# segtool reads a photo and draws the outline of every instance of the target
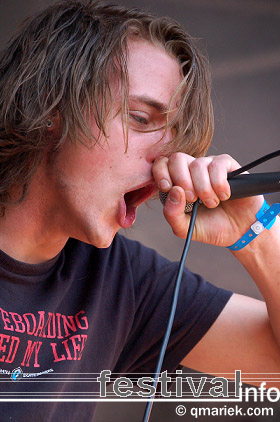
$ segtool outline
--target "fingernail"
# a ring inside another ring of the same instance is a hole
[[[219,194],[220,200],[225,201],[228,199],[229,199],[229,195],[227,194],[228,193],[222,192]]]
[[[174,203],[174,204],[178,204],[180,202],[181,198],[181,197],[180,193],[176,190],[171,190],[170,194],[169,192],[169,197],[170,201]]]
[[[171,186],[168,180],[166,179],[162,179],[159,183],[159,188],[162,192],[163,191],[170,189]]]
[[[195,197],[193,192],[189,190],[187,190],[185,191],[186,199],[188,202],[194,202],[195,198]]]
[[[218,204],[218,202],[216,200],[212,199],[206,199],[208,200],[204,200],[203,202],[207,207],[212,208],[216,207]]]

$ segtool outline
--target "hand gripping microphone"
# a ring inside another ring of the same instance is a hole
[[[230,199],[235,199],[268,193],[279,192],[280,190],[280,172],[245,174],[242,173],[262,163],[278,156],[280,156],[280,150],[277,150],[262,157],[232,172],[228,173],[228,181],[230,185],[231,191]],[[193,208],[184,248],[176,276],[174,294],[166,331],[161,348],[156,367],[153,385],[156,391],[157,386],[161,369],[172,328],[179,292],[183,271],[193,232],[196,218],[198,201],[193,204],[189,204],[187,203],[185,212],[191,212]],[[143,422],[147,422],[149,421],[155,395],[154,393],[147,404],[144,415]],[[162,203],[164,204],[167,197],[168,193],[160,192],[159,196]]]
[[[269,193],[280,192],[280,172],[269,172],[267,173],[241,174],[231,178],[231,173],[229,173],[228,178],[228,182],[230,186],[231,191],[231,195],[229,199],[236,199]],[[160,201],[164,206],[168,193],[159,192]],[[192,203],[186,203],[185,213],[189,213],[192,211],[193,205]]]

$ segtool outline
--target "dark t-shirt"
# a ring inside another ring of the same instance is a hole
[[[0,411],[0,421],[87,421],[92,420],[95,404],[79,402],[73,403],[52,402],[48,403],[2,402],[10,398],[54,398],[95,398],[99,396],[100,384],[96,379],[102,370],[110,370],[113,376],[124,374],[153,374],[165,331],[172,300],[177,265],[161,257],[154,251],[117,234],[110,248],[99,249],[71,238],[57,257],[43,264],[34,265],[18,262],[0,251],[0,382],[1,394]],[[229,299],[231,293],[212,285],[186,269],[182,283],[174,324],[162,370],[174,371],[180,362],[202,337],[213,323]]]

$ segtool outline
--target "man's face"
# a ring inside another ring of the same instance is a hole
[[[182,79],[179,65],[175,59],[170,57],[162,48],[156,47],[145,41],[130,41],[128,52],[129,98],[129,114],[128,149],[125,148],[124,133],[120,108],[121,98],[117,98],[113,104],[112,117],[107,129],[108,140],[101,138],[99,144],[89,149],[78,143],[75,147],[70,142],[66,142],[52,165],[50,173],[51,182],[54,187],[56,207],[56,223],[67,237],[73,237],[92,244],[98,247],[108,247],[111,243],[116,232],[122,227],[130,227],[135,219],[137,206],[152,196],[156,189],[152,175],[152,166],[154,161],[160,154],[160,150],[163,144],[171,139],[171,130],[168,130],[162,141],[163,130],[144,133],[139,131],[155,129],[165,125],[167,114],[163,112],[168,108],[169,100]],[[96,136],[98,132],[96,124],[92,123],[91,129]]]

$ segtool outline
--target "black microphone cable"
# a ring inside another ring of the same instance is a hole
[[[240,168],[229,173],[228,174],[228,179],[232,178],[246,171],[274,158],[278,156],[280,156],[280,150],[277,150],[273,152],[261,157],[258,159]]]
[[[199,203],[199,199],[193,204],[191,217],[186,239],[181,258],[179,264],[176,276],[173,298],[169,317],[166,331],[163,340],[154,376],[153,384],[154,392],[146,406],[144,415],[143,422],[149,422],[153,404],[154,402],[157,387],[161,369],[172,328],[177,305],[182,277],[186,259],[189,249],[194,228]],[[277,150],[258,159],[232,172],[228,173],[228,180],[244,172],[278,156],[280,156],[280,150]]]
[[[187,236],[182,254],[176,276],[173,298],[170,314],[167,327],[163,341],[158,360],[154,378],[153,386],[155,391],[151,399],[147,404],[145,411],[143,422],[148,422],[150,418],[150,414],[151,412],[158,383],[158,380],[163,361],[171,332],[175,314],[179,295],[179,291],[180,287],[186,259],[187,255],[190,245],[196,218],[198,205],[198,199],[193,206],[192,213],[188,230]]]

